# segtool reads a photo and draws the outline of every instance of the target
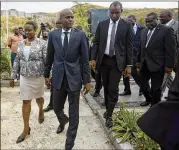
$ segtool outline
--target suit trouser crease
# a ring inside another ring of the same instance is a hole
[[[144,62],[144,65],[142,69],[141,68],[140,76],[141,74],[142,87],[144,90],[144,95],[146,99],[146,101],[152,102],[150,103],[153,105],[161,101],[161,88],[164,76],[164,70],[161,70],[154,72],[149,71],[148,67],[146,62]],[[148,87],[148,85],[150,78],[151,80],[151,92],[150,89]]]
[[[92,68],[91,70],[91,75],[93,78],[94,79],[95,79],[96,84],[95,85],[95,89],[97,93],[99,93],[102,87],[102,81],[101,72],[99,71],[96,73]]]
[[[118,100],[118,98],[119,84],[122,73],[118,70],[116,59],[115,57],[109,58],[105,56],[104,57],[101,66],[102,80],[103,78],[104,93],[106,109],[108,113],[108,116],[111,117],[115,106]]]
[[[67,136],[66,143],[66,147],[67,149],[71,149],[74,145],[74,142],[76,137],[79,121],[79,106],[80,90],[76,91],[71,91],[69,88],[68,83],[66,78],[64,77],[61,88],[58,90],[54,88],[53,89],[53,104],[55,113],[58,119],[59,123],[62,122],[65,117],[64,114],[64,110],[63,112],[65,102],[68,95],[69,107],[69,125],[66,136]]]

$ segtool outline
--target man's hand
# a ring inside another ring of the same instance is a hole
[[[125,75],[131,74],[131,67],[126,67],[124,72],[124,76]]]
[[[95,60],[91,60],[91,66],[94,71],[96,68],[96,61]]]
[[[14,88],[14,79],[11,79],[9,83],[10,85],[10,87]]]
[[[165,67],[165,72],[167,73],[171,73],[173,69],[174,68],[169,68]]]
[[[49,78],[45,78],[45,86],[46,84],[47,88],[50,88],[51,84],[51,79]]]
[[[89,92],[92,87],[93,86],[89,83],[88,83],[84,85],[83,92],[85,96],[88,92]]]

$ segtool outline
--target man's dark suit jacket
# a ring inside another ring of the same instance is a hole
[[[177,68],[177,73],[173,82],[169,90],[168,96],[168,100],[166,102],[162,102],[155,105],[150,109],[138,120],[138,124],[141,129],[150,137],[158,143],[164,148],[167,150],[174,150],[179,150],[179,70],[179,65]],[[178,58],[178,63],[179,61],[179,56]]]
[[[119,71],[124,71],[125,67],[128,65],[132,65],[132,25],[126,21],[122,19],[120,19],[118,23],[118,25],[115,38],[115,45],[114,43],[116,59]],[[101,64],[103,59],[104,53],[106,48],[108,35],[108,31],[110,20],[111,19],[107,19],[107,20],[102,21],[98,24],[94,40],[93,41],[93,45],[94,43],[91,53],[91,60],[96,60],[97,62],[96,67],[97,70],[99,70]],[[97,58],[97,60],[95,59]]]
[[[142,31],[141,36],[140,51],[137,62],[139,63],[140,61],[140,66],[142,70],[144,59],[146,59],[147,64],[150,71],[153,72],[159,71],[160,70],[165,68],[163,67],[173,68],[174,66],[174,61],[176,49],[176,42],[174,32],[172,28],[164,25],[161,25],[159,24],[152,35],[147,47],[148,48],[145,47],[146,45],[148,29],[146,28],[143,30]]]
[[[137,60],[137,58],[139,51],[140,42],[141,32],[144,28],[143,26],[137,25],[137,30],[135,35],[133,32],[132,36],[133,48],[133,64],[136,64]]]
[[[89,56],[89,47],[86,39],[87,39],[85,34],[81,31],[77,29],[73,28],[72,28],[71,32],[68,46],[68,50],[65,52],[65,56],[63,56],[63,47],[61,37],[62,30],[60,29],[53,30],[49,35],[47,51],[47,55],[45,71],[44,76],[46,78],[50,77],[49,76],[52,64],[53,64],[52,73],[52,80],[53,88],[58,89],[60,90],[63,79],[65,73],[66,75],[70,90],[72,91],[76,91],[81,89],[82,85],[87,83],[90,81],[90,77]]]

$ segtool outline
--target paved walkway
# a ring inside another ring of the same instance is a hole
[[[23,121],[21,115],[21,111],[22,101],[19,100],[19,87],[11,88],[5,87],[0,89],[2,90],[1,97],[1,149],[64,149],[65,138],[65,134],[67,130],[68,124],[64,130],[60,135],[56,134],[56,130],[58,126],[58,122],[56,117],[53,111],[45,113],[45,122],[40,125],[37,120],[38,116],[38,108],[34,100],[32,103],[32,108],[30,122],[31,131],[31,135],[27,137],[25,141],[21,143],[17,144],[15,143],[17,138],[21,133],[23,128]],[[79,127],[74,149],[114,149],[109,140],[99,120],[92,112],[85,100],[81,96],[80,103],[80,120]],[[45,95],[45,106],[47,106],[49,99],[49,92],[50,91],[46,90]],[[68,108],[68,103],[66,102],[65,111],[67,114]]]

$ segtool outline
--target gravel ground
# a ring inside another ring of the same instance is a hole
[[[28,135],[23,143],[16,144],[16,139],[21,133],[23,129],[23,123],[22,116],[21,112],[22,102],[19,98],[19,87],[15,87],[14,89],[7,87],[3,87],[1,95],[1,149],[60,149],[64,149],[64,146],[66,137],[66,133],[68,125],[68,123],[65,129],[61,134],[56,134],[56,130],[58,126],[58,122],[56,117],[53,111],[45,113],[45,119],[44,123],[40,125],[38,122],[38,108],[34,99],[32,102],[32,107],[30,120],[31,134],[29,137]],[[77,137],[75,143],[74,149],[114,149],[109,140],[99,120],[92,112],[85,100],[81,95],[80,102],[80,120]],[[46,90],[45,95],[45,106],[47,106],[49,99],[49,90]],[[68,113],[68,101],[65,106],[65,112]]]

